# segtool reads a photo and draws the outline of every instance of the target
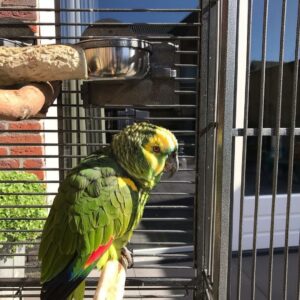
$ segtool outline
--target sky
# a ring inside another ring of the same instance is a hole
[[[269,0],[268,20],[267,27],[268,25],[267,42],[267,61],[279,61],[280,43],[281,19],[282,7],[282,0]],[[287,0],[286,17],[286,23],[284,45],[284,61],[290,61],[294,60],[295,54],[296,28],[298,9],[298,0]],[[252,41],[251,54],[252,60],[260,60],[262,55],[263,16],[264,10],[264,0],[253,0],[253,10],[252,33]]]
[[[281,22],[282,0],[269,0],[268,23],[267,44],[267,61],[279,61],[280,38]],[[113,7],[124,8],[145,8],[149,7],[156,8],[196,8],[198,5],[198,0],[127,0],[128,1],[120,0],[100,1],[94,0],[94,3],[98,3],[98,7],[105,8]],[[284,61],[289,61],[294,60],[295,52],[296,30],[298,4],[298,0],[287,0],[286,21],[284,56]],[[110,17],[123,20],[125,22],[178,22],[185,18],[188,13],[184,12],[180,13],[109,13]],[[252,42],[251,55],[252,60],[261,60],[263,23],[263,18],[264,0],[253,0]],[[106,15],[102,13],[99,17],[105,17]]]
[[[65,3],[80,3],[82,8],[94,7],[95,8],[197,8],[199,0],[70,0],[72,1],[61,0],[63,8]],[[139,23],[146,22],[180,22],[190,13],[186,12],[151,12],[135,12],[137,13],[112,12],[106,13],[102,12],[93,14],[92,20],[82,18],[82,21],[95,21],[104,18],[111,18],[118,19],[124,22],[135,22]],[[281,20],[282,0],[269,0],[267,43],[267,61],[279,61],[280,38]],[[284,61],[294,61],[295,53],[296,28],[298,8],[298,0],[287,0],[286,24],[284,44]],[[251,51],[251,60],[261,60],[262,54],[263,15],[264,5],[264,0],[253,0],[253,9]],[[90,18],[92,14],[88,13],[86,15]]]
[[[87,7],[104,8],[197,8],[199,1],[197,0],[112,0],[106,1],[102,0],[89,0],[87,1],[81,1],[81,4]],[[109,18],[121,19],[124,22],[179,22],[187,16],[188,12],[162,13],[157,12],[153,13],[149,12],[128,13],[120,12],[113,13],[112,11],[108,13],[98,13],[97,19],[110,17]]]

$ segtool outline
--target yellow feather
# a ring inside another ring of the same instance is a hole
[[[168,130],[164,128],[158,127],[157,131],[156,129],[156,134],[150,137],[147,144],[144,147],[145,151],[152,152],[153,145],[154,146],[159,146],[162,152],[173,151],[174,151],[177,146],[177,141],[173,134]]]
[[[164,164],[159,163],[155,154],[151,153],[151,152],[144,149],[143,150],[144,156],[145,156],[147,161],[148,161],[151,168],[154,172],[155,176],[156,175],[160,174],[163,170],[164,166]]]
[[[144,145],[143,149],[143,153],[151,168],[152,169],[155,176],[159,174],[163,171],[164,165],[164,163],[158,161],[157,155],[153,152],[153,148],[154,146],[158,146],[161,150],[161,152],[166,153],[172,151],[174,151],[177,147],[177,141],[173,134],[168,130],[164,128],[160,127],[157,127],[156,132],[153,136],[150,137],[146,145]]]
[[[129,186],[133,191],[137,191],[138,190],[135,184],[130,178],[122,177],[118,177],[118,183],[120,187],[121,188],[125,186]]]

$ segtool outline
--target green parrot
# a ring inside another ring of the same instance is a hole
[[[103,148],[85,158],[79,165],[70,171],[65,180],[61,183],[43,230],[39,253],[39,259],[41,263],[41,299],[62,300],[70,298],[74,290],[82,285],[86,277],[96,265],[101,269],[108,260],[120,260],[122,251],[130,239],[143,214],[144,207],[149,197],[149,193],[159,181],[164,172],[174,173],[178,168],[178,144],[174,135],[167,129],[145,122],[130,125],[114,136],[111,145]]]

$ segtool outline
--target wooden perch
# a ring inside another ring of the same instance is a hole
[[[38,45],[40,46],[16,47],[0,47],[0,86],[6,86],[18,83],[31,82],[42,82],[59,80],[78,79],[85,79],[88,77],[87,72],[87,65],[84,50],[80,47],[64,45]]]
[[[34,83],[24,86],[19,89],[12,90],[6,89],[0,89],[0,118],[7,120],[20,120],[29,118],[38,114],[39,113],[46,113],[48,108],[53,102],[57,97],[60,91],[61,81],[54,81],[52,82],[48,82]]]
[[[120,262],[116,260],[111,260],[106,263],[104,268],[102,269],[98,284],[93,300],[123,300],[124,291],[126,276],[126,270]]]

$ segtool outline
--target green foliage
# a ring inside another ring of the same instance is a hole
[[[0,242],[11,242],[34,241],[42,234],[39,232],[26,232],[26,230],[41,230],[45,221],[39,219],[47,217],[47,212],[45,208],[0,208]],[[34,174],[22,172],[10,171],[0,171],[0,206],[45,205],[45,195],[26,195],[26,193],[45,193],[45,184],[30,182],[31,181],[37,181],[37,176]],[[6,245],[0,244],[0,251],[13,253],[16,249],[16,246]],[[15,181],[24,181],[24,183],[14,182]],[[11,230],[14,232],[4,232],[7,230]],[[1,195],[4,193],[9,193],[9,195]],[[10,218],[15,218],[14,220],[10,220]],[[15,195],[10,193],[18,193]],[[12,181],[10,183],[6,181]]]

